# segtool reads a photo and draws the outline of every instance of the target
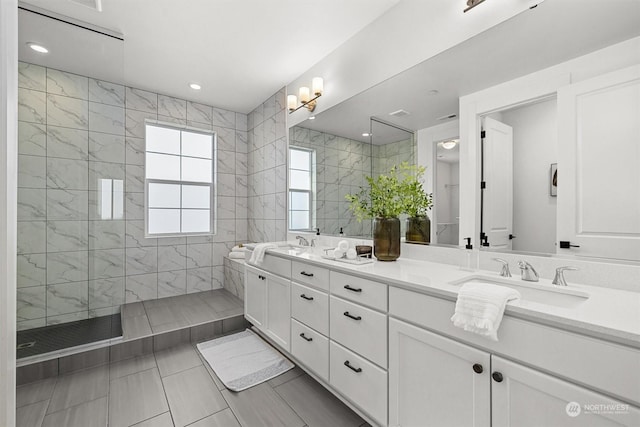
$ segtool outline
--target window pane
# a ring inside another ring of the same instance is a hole
[[[310,170],[310,157],[311,153],[308,151],[299,150],[291,149],[290,154],[291,159],[290,167],[294,169],[306,170]]]
[[[212,140],[212,135],[183,131],[182,134],[182,155],[211,159],[213,147]]]
[[[152,179],[180,180],[180,157],[178,156],[167,155],[151,153],[146,153],[146,164],[145,168],[146,172],[146,177]]]
[[[188,233],[203,232],[210,233],[210,222],[211,224],[210,211],[208,210],[190,210],[184,209],[182,212],[182,232]]]
[[[309,199],[310,193],[294,192],[293,190],[290,194],[290,209],[295,210],[309,210]]]
[[[146,125],[146,151],[149,151],[180,155],[180,132],[179,130],[150,125]]]
[[[290,229],[310,229],[309,212],[307,211],[290,211]]]
[[[124,217],[123,213],[124,209],[124,181],[115,179],[114,178],[112,187],[113,193],[113,201],[112,208],[113,212],[112,219],[123,219]]]
[[[184,181],[212,183],[212,161],[210,160],[189,158],[182,157],[182,180]]]
[[[148,188],[148,206],[151,208],[180,208],[180,185],[174,184],[149,183]]]
[[[180,209],[149,209],[148,220],[148,230],[149,234],[180,233]]]
[[[297,189],[306,190],[310,190],[311,188],[310,176],[309,172],[292,170],[290,172],[290,188]]]
[[[210,198],[211,186],[200,186],[182,185],[182,208],[210,209]]]

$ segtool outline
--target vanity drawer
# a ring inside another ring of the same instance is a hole
[[[367,279],[360,278],[337,272],[331,270],[330,277],[330,286],[332,294],[382,311],[387,311],[387,296],[388,286],[382,283],[371,281]]]
[[[361,357],[336,343],[331,340],[330,345],[330,384],[342,394],[368,414],[381,425],[387,426],[387,372]]]
[[[385,315],[359,305],[330,296],[330,338],[374,362],[383,368],[387,368],[387,319]]]
[[[265,254],[263,261],[259,267],[260,268],[271,273],[284,277],[289,278],[291,277],[291,261],[283,258],[268,254]]]
[[[292,317],[323,334],[328,336],[329,330],[329,298],[327,294],[299,284],[292,283],[291,292],[291,307]]]
[[[329,289],[329,270],[324,268],[292,260],[291,275],[292,280],[304,284],[310,285],[323,290],[328,291]]]
[[[291,330],[292,334],[291,343],[292,355],[296,358],[320,377],[328,382],[329,374],[329,340],[325,337],[312,329],[291,318]]]

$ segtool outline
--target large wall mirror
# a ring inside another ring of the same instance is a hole
[[[461,113],[459,105],[460,98],[618,43],[640,36],[640,28],[632,17],[634,13],[632,2],[622,3],[613,8],[598,2],[576,9],[566,2],[544,2],[534,9],[528,10],[341,103],[295,126],[364,143],[372,142],[361,135],[370,132],[370,118],[375,117],[386,123],[408,130],[416,136],[414,161],[427,167],[426,186],[434,195],[431,244],[462,245],[464,237],[472,237],[475,245],[481,245],[480,232],[486,235],[490,250],[556,254],[560,227],[556,210],[563,191],[553,194],[553,169],[559,158],[557,151],[559,125],[555,112],[559,107],[554,93],[481,112],[477,128],[503,125],[513,130],[512,152],[491,149],[491,141],[486,141],[482,160],[478,134],[478,145],[468,137],[475,124],[455,123]],[[479,195],[481,180],[492,180],[497,191],[483,195],[481,208],[479,198],[465,196],[466,185]],[[513,227],[504,233],[499,223],[508,219],[497,215],[500,205],[511,207]],[[352,235],[367,236],[366,224],[362,229],[356,228]],[[585,168],[582,173],[592,177],[598,171]],[[324,224],[329,235],[340,229]],[[612,252],[608,259],[624,259]],[[373,160],[376,141],[369,149]],[[343,230],[348,235],[353,232],[347,225]],[[291,136],[291,146],[299,142]],[[510,176],[510,180],[500,180],[500,176]],[[479,165],[484,162],[482,178]],[[572,16],[570,23],[562,16]],[[581,35],[567,38],[568,33]],[[345,212],[338,207],[338,215]],[[366,173],[368,166],[359,170]],[[535,179],[530,178],[535,169]]]

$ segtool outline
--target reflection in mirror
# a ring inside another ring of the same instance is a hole
[[[459,170],[460,158],[459,139],[447,139],[436,143],[436,179],[435,192],[437,195],[437,202],[434,207],[437,220],[435,233],[436,237],[435,241],[439,244],[452,245],[457,245],[459,240],[459,221],[460,217],[459,208]]]

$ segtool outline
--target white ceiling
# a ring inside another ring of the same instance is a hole
[[[397,4],[399,0],[162,0],[102,0],[102,13],[68,0],[28,0],[28,4],[124,34],[123,48],[112,48],[112,62],[122,62],[122,71],[112,64],[113,78],[101,77],[133,86],[206,103],[236,111],[248,112],[301,74],[390,8]],[[19,27],[21,43],[43,36],[43,42],[64,46],[66,63],[79,69],[96,68],[105,75],[104,54],[96,59],[84,54],[69,55],[70,52],[85,52],[76,45],[85,45],[86,30],[76,29],[74,36],[58,31],[49,32],[45,37],[42,21],[25,22],[22,12]],[[203,88],[199,93],[188,88],[189,82],[198,82]],[[56,55],[62,51],[53,49],[49,55]],[[21,60],[27,60],[26,53],[22,52]]]
[[[317,115],[315,119],[302,122],[301,126],[366,142],[361,134],[369,130],[369,117],[377,117],[407,129],[416,130],[442,123],[437,118],[453,113],[457,114],[459,97],[530,73],[640,35],[640,1],[636,0],[553,0],[544,2],[534,9],[526,11],[484,32]],[[411,115],[397,118],[388,114],[399,109],[407,110]],[[437,90],[438,94],[430,95],[429,90]]]

